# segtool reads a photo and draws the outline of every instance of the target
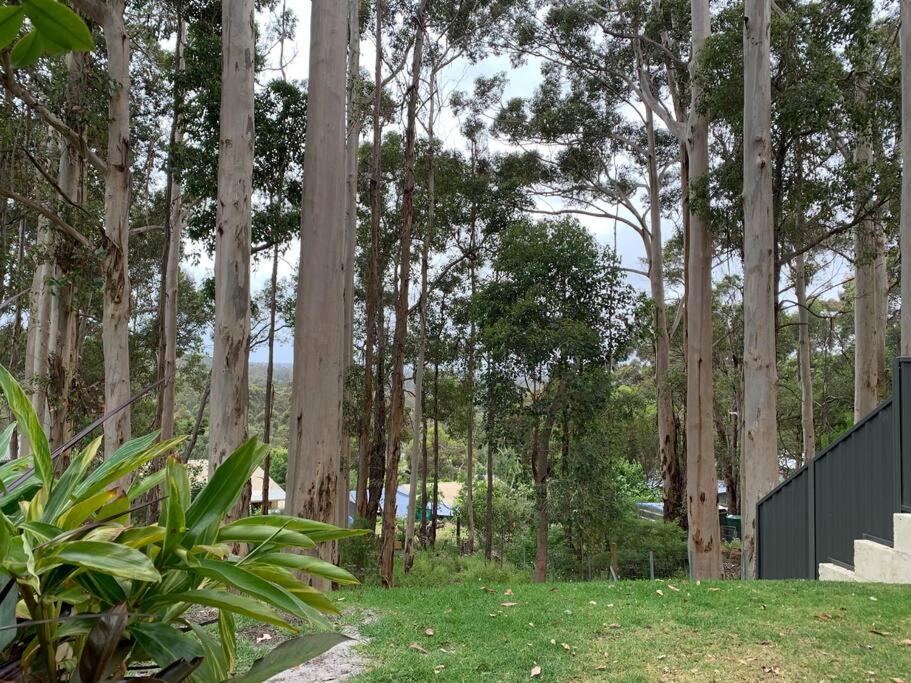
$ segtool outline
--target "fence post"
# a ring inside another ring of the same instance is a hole
[[[653,551],[649,550],[649,567],[650,578],[653,582],[655,578],[654,557]]]
[[[815,484],[815,455],[807,461],[807,519],[808,541],[808,578],[814,581],[817,577],[818,566],[816,554],[816,528],[815,501],[816,497]]]
[[[618,555],[617,544],[614,542],[610,542],[610,556],[611,568],[613,573],[616,578],[619,578],[619,568]]]

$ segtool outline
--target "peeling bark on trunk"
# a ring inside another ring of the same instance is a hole
[[[690,225],[687,304],[687,504],[691,569],[696,579],[721,578],[720,529],[717,508],[717,475],[714,449],[712,347],[712,240],[700,201],[699,193],[705,194],[709,167],[708,132],[708,116],[700,110],[701,90],[694,85],[691,89],[691,102],[687,133],[687,142],[690,180],[689,187]],[[695,70],[695,65],[703,46],[710,34],[710,13],[708,0],[691,0],[692,50],[691,70]]]
[[[381,287],[379,263],[380,257],[380,227],[382,196],[381,156],[382,134],[382,121],[380,111],[382,103],[382,69],[383,61],[382,30],[383,0],[377,0],[375,11],[375,69],[373,115],[373,133],[370,188],[371,216],[371,240],[369,258],[365,313],[366,317],[363,394],[359,420],[359,431],[358,472],[356,488],[356,508],[358,517],[365,518],[372,516],[375,524],[376,513],[368,515],[369,507],[367,493],[371,453],[374,442],[371,438],[371,416],[373,412],[373,372],[374,346],[376,342],[381,294]]]
[[[744,367],[743,432],[741,466],[743,481],[743,524],[744,572],[746,578],[757,578],[756,529],[756,508],[758,501],[776,485],[778,478],[777,383],[775,305],[776,285],[774,276],[775,244],[772,210],[770,37],[770,0],[747,0],[744,7],[744,158],[743,162],[744,250]]]
[[[105,369],[105,410],[110,411],[126,403],[130,397],[129,322],[130,314],[130,285],[128,265],[129,243],[129,216],[131,181],[130,112],[130,41],[124,22],[125,0],[110,0],[104,20],[103,28],[107,53],[107,75],[111,82],[110,93],[105,185],[105,245],[104,268],[105,276],[102,325],[102,341]],[[104,450],[106,459],[131,437],[131,410],[127,408],[104,422]],[[121,481],[118,485],[123,489],[129,482]]]
[[[812,375],[810,362],[811,354],[811,345],[809,327],[809,315],[806,290],[807,277],[804,256],[801,252],[796,258],[794,268],[794,277],[798,311],[798,359],[801,394],[802,461],[798,465],[808,462],[815,457],[815,435]]]
[[[395,504],[404,410],[404,362],[409,304],[408,298],[411,260],[411,248],[415,183],[414,171],[415,163],[415,140],[425,26],[424,22],[430,0],[421,0],[415,19],[416,34],[413,51],[411,81],[407,97],[408,102],[404,151],[404,168],[402,222],[399,237],[399,282],[393,350],[390,429],[387,448],[381,545],[380,569],[383,585],[388,588],[393,586],[393,569],[396,526]]]
[[[345,361],[345,242],[346,170],[345,135],[347,6],[336,0],[314,0],[312,9],[308,111],[308,137],[305,152],[301,225],[300,274],[295,315],[293,397],[290,424],[288,478],[290,514],[326,523],[336,523],[341,436],[343,432],[343,376]],[[324,561],[337,562],[337,542],[321,543],[314,553]],[[329,580],[313,577],[310,584],[323,591],[330,588]]]
[[[244,442],[247,435],[249,337],[250,333],[250,279],[251,209],[254,133],[253,99],[254,90],[255,15],[253,0],[222,0],[222,83],[219,148],[217,222],[215,266],[215,316],[209,430],[209,475]],[[229,518],[246,516],[251,495],[249,482]]]

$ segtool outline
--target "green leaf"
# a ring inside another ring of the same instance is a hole
[[[313,541],[318,542],[333,540],[365,535],[370,530],[362,529],[345,529],[326,523],[285,515],[271,515],[261,515],[246,517],[239,519],[225,526],[234,527],[248,525],[266,525],[285,528],[305,534],[310,537]]]
[[[186,468],[174,458],[169,458],[166,464],[166,487],[167,497],[163,502],[163,508],[160,523],[165,529],[165,537],[162,554],[158,561],[160,567],[180,540],[186,527],[186,516],[185,512],[189,498],[190,485]]]
[[[129,629],[136,642],[159,666],[166,667],[180,660],[192,661],[203,654],[200,645],[188,634],[180,631],[170,625],[162,623],[149,623],[142,622],[132,624]]]
[[[16,423],[10,423],[0,435],[0,459],[5,459],[9,453],[9,448],[12,438],[13,433],[16,428]]]
[[[227,588],[239,591],[303,619],[323,622],[321,615],[304,603],[292,593],[284,588],[232,563],[219,560],[202,559],[199,566],[192,571],[222,584]]]
[[[75,490],[74,497],[81,498],[93,494],[102,489],[122,476],[133,471],[155,456],[153,455],[146,459],[144,456],[158,437],[158,433],[154,432],[144,436],[130,440],[118,448],[112,455],[99,465]]]
[[[112,576],[156,583],[161,577],[149,558],[144,554],[136,550],[116,543],[101,541],[75,541],[49,546],[49,551],[36,559],[38,572],[44,572],[62,564],[69,564],[100,572]]]
[[[163,484],[166,476],[166,470],[163,468],[138,481],[134,481],[131,485],[127,493],[127,497],[130,502],[135,501],[147,492]]]
[[[73,459],[65,472],[59,478],[49,499],[42,516],[44,521],[51,522],[55,521],[69,501],[70,496],[77,483],[84,475],[95,456],[104,438],[100,436],[95,439]]]
[[[257,558],[255,563],[267,566],[279,566],[306,572],[311,575],[323,577],[342,585],[352,585],[360,583],[357,579],[344,569],[316,557],[291,553],[268,553]]]
[[[72,505],[61,514],[57,519],[58,525],[63,529],[74,529],[94,515],[99,510],[113,499],[117,497],[117,491],[108,489],[91,496]]]
[[[15,610],[18,599],[18,591],[14,581],[10,575],[0,570],[0,592],[4,589],[10,581],[14,583],[2,601],[0,601],[0,626],[4,627],[15,626],[17,622],[16,617]],[[0,652],[5,651],[8,646],[16,639],[17,632],[17,628],[7,628],[0,631]]]
[[[337,645],[350,639],[341,634],[328,632],[305,635],[283,642],[264,657],[256,661],[248,672],[244,675],[231,679],[232,683],[261,683],[275,675],[306,662],[322,654]]]
[[[24,17],[24,12],[22,6],[6,6],[0,8],[0,49],[7,47],[16,37],[23,23]]]
[[[44,433],[39,420],[28,398],[20,386],[4,367],[0,365],[0,385],[18,425],[20,433],[27,438],[32,447],[34,464],[38,478],[44,486],[51,488],[53,479],[53,465],[47,439]],[[32,49],[37,49],[38,53],[28,63],[34,62],[40,55],[43,48],[38,37],[33,30],[17,43],[12,52],[12,58],[15,66],[22,66],[18,63],[17,50],[20,57],[30,58]],[[19,47],[28,40],[25,48]],[[29,47],[34,44],[37,48]]]
[[[44,52],[44,44],[37,30],[32,29],[16,43],[11,52],[11,62],[13,67],[17,68],[21,68],[29,66],[33,64],[41,57]],[[33,448],[36,446],[32,443]]]
[[[250,567],[251,571],[266,580],[284,587],[309,607],[320,612],[331,614],[339,614],[339,611],[327,596],[320,591],[304,583],[289,570],[281,567],[267,567],[259,565]],[[317,619],[322,625],[323,621],[321,616]]]
[[[280,615],[266,605],[257,600],[225,591],[209,589],[200,589],[191,591],[162,595],[156,595],[145,603],[143,607],[154,607],[179,603],[195,604],[224,610],[245,616],[281,627],[293,629]]]
[[[34,26],[52,43],[68,50],[83,51],[89,51],[93,49],[94,43],[92,36],[85,23],[76,13],[56,0],[22,0],[22,6]]]
[[[203,651],[203,661],[198,674],[193,678],[201,683],[207,683],[211,681],[226,681],[229,672],[224,652],[212,634],[200,625],[193,622],[188,622]]]
[[[218,623],[218,627],[219,639],[221,643],[227,670],[234,671],[236,664],[236,626],[232,612],[224,610],[219,610]]]
[[[227,526],[220,529],[217,538],[218,542],[232,542],[261,543],[268,542],[277,546],[307,548],[313,548],[316,544],[306,535],[293,531],[266,526],[243,525],[234,527]]]
[[[222,519],[233,506],[241,494],[242,488],[249,479],[252,472],[265,455],[267,448],[258,446],[255,436],[243,444],[222,463],[217,468],[207,484],[186,511],[186,523],[194,539],[198,537],[215,522]]]

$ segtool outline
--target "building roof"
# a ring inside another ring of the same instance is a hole
[[[206,461],[202,460],[191,460],[187,464],[190,477],[204,484],[208,482],[209,477],[208,472],[208,465]],[[265,474],[261,467],[256,467],[251,476],[252,493],[251,500],[252,503],[262,503],[262,493],[263,481]],[[269,499],[270,503],[283,502],[286,500],[286,492],[270,476],[269,481]]]

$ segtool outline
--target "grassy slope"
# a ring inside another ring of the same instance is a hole
[[[802,582],[661,583],[637,582],[560,584],[556,586],[516,585],[510,597],[500,585],[491,594],[476,584],[390,590],[367,588],[337,593],[349,621],[358,625],[365,610],[376,616],[358,628],[371,641],[362,649],[377,665],[359,680],[370,681],[527,681],[534,665],[541,665],[541,680],[566,681],[671,681],[834,680],[845,681],[911,679],[911,647],[900,642],[911,637],[911,591],[908,587]],[[413,642],[423,647],[427,655],[409,647]],[[501,602],[516,602],[505,608]]]

